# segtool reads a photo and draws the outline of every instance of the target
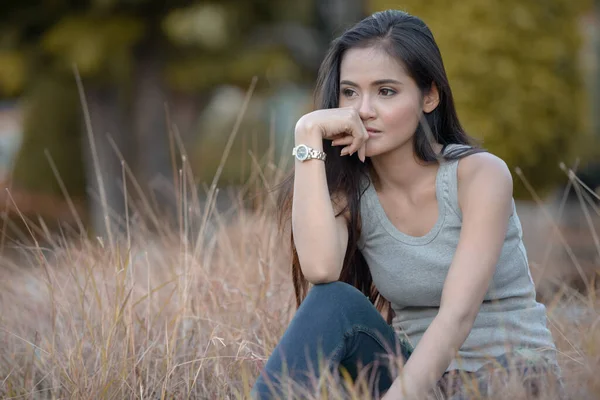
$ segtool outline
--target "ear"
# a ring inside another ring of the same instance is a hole
[[[429,113],[433,111],[438,106],[439,102],[439,93],[436,83],[432,82],[430,90],[425,95],[423,99],[423,110],[425,113]]]

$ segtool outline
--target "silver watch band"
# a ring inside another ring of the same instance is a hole
[[[309,158],[307,159],[318,159],[324,161],[325,161],[326,157],[326,153],[319,151],[315,149],[310,149],[309,154]]]
[[[315,159],[325,161],[326,159],[326,153],[322,151],[312,148],[304,144],[300,144],[293,148],[292,155],[296,157],[296,159],[302,162],[312,159]]]

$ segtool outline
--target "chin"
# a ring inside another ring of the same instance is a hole
[[[408,147],[412,151],[413,147],[413,143],[412,136],[408,138],[402,139],[395,141],[391,143],[381,142],[367,142],[366,153],[366,157],[374,157],[392,152],[398,151],[402,151]]]
[[[366,149],[365,153],[366,157],[375,157],[393,150],[394,149],[380,146],[369,146],[369,144],[368,143]]]

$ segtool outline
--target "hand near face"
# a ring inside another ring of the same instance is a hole
[[[364,162],[365,158],[365,145],[369,137],[357,110],[352,107],[316,110],[301,117],[297,123],[295,132],[296,136],[313,135],[317,135],[324,139],[331,140],[334,146],[344,146],[341,151],[341,155],[351,155],[357,152],[360,160]]]

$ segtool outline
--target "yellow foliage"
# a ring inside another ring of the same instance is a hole
[[[206,90],[223,82],[230,84],[237,84],[243,87],[247,86],[254,76],[266,76],[269,80],[292,79],[300,75],[299,69],[292,61],[287,52],[277,49],[257,51],[246,51],[233,55],[211,56],[199,56],[167,64],[166,74],[168,83],[173,87],[179,90],[192,91]]]
[[[227,13],[224,7],[216,4],[195,4],[185,8],[179,8],[172,11],[165,17],[162,23],[163,32],[174,42],[179,44],[190,45],[198,44],[206,48],[215,49],[219,49],[227,45],[229,28],[227,25]]]
[[[129,17],[117,16],[106,18],[97,18],[86,16],[70,16],[61,20],[53,27],[47,31],[42,39],[41,45],[44,50],[57,56],[63,61],[65,66],[69,68],[75,64],[83,76],[89,76],[97,74],[105,68],[110,68],[114,61],[114,57],[122,56],[142,37],[144,30],[144,24],[137,19]]]
[[[24,84],[26,71],[25,61],[23,55],[16,51],[0,51],[0,95],[10,97],[18,95],[22,89]]]
[[[520,167],[536,188],[542,190],[566,179],[557,164],[562,161],[570,163],[585,135],[583,119],[585,115],[582,79],[579,60],[582,44],[580,18],[589,7],[584,2],[568,0],[552,0],[531,2],[496,0],[465,0],[458,2],[446,0],[406,0],[402,2],[379,0],[371,0],[372,11],[393,8],[400,8],[423,19],[431,29],[441,50],[461,121],[471,135],[484,140],[484,147],[503,158],[511,168]],[[517,194],[522,194],[523,187],[516,185]]]

